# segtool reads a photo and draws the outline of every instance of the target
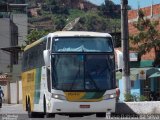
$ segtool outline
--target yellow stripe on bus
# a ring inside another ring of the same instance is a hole
[[[29,45],[26,46],[24,50],[25,51],[40,43],[45,39],[41,39],[39,40],[38,40]]]
[[[85,98],[85,97],[87,93],[88,92],[65,92],[65,95],[68,101],[81,102],[95,102],[103,100],[102,99],[102,97],[97,98],[93,99],[95,98],[89,99]]]
[[[34,106],[34,99],[35,87],[36,69],[35,69],[22,73],[22,79],[23,83],[22,81],[23,96],[23,108],[25,108],[26,102],[26,96],[30,98],[31,109],[33,112]]]

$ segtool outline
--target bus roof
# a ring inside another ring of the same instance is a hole
[[[47,39],[47,36],[45,36],[36,41],[28,45],[24,48],[24,52],[25,51],[40,43],[45,40],[46,37]]]
[[[111,35],[107,33],[95,32],[81,31],[59,31],[52,33],[49,35],[56,37],[70,37],[79,36],[94,37],[111,37]]]
[[[58,31],[56,32],[50,33],[46,36],[45,36],[34,42],[29,45],[28,45],[24,48],[24,52],[25,51],[40,43],[45,40],[46,37],[47,39],[47,36],[54,37],[81,37],[79,36],[88,37],[111,37],[111,35],[107,33],[95,32],[81,31]]]

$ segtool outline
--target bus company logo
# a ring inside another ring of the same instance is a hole
[[[68,96],[79,96],[80,94],[81,93],[74,92],[70,92],[69,91]]]
[[[34,81],[34,72],[30,73],[28,73],[27,76],[27,82]]]

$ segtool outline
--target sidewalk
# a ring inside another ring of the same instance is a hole
[[[21,104],[11,104],[3,103],[2,106],[2,108],[0,108],[0,114],[26,114],[27,112],[23,110],[23,105]]]
[[[6,103],[2,103],[2,106],[9,106],[16,105],[20,105],[20,104],[12,103],[10,104]],[[23,104],[21,104],[21,105],[22,105]]]

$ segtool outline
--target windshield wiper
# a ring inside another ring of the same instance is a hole
[[[77,72],[73,82],[72,83],[71,87],[70,88],[71,91],[72,89],[73,88],[76,81],[78,77],[79,75],[80,77],[80,62],[79,64],[78,71]]]
[[[100,90],[96,83],[90,74],[87,72],[88,77],[91,82],[93,83],[96,90]]]

